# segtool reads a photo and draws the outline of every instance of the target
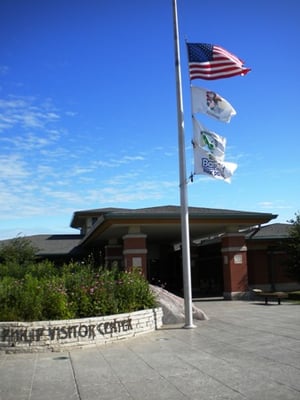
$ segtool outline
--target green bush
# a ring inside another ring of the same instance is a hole
[[[53,276],[55,277],[47,278],[42,280],[43,293],[42,306],[42,320],[53,320],[74,318],[75,316],[74,310],[70,306],[68,297],[63,278]]]
[[[290,298],[288,299],[295,300],[299,300],[300,302],[300,291],[295,291],[293,292],[289,292],[288,297]]]
[[[42,289],[38,279],[31,276],[32,275],[27,275],[23,278],[25,279],[17,280],[11,277],[6,277],[0,280],[0,297],[1,305],[0,314],[1,320],[18,320],[16,321],[25,320],[38,320],[42,317],[41,303],[43,296]]]
[[[119,273],[115,288],[115,296],[117,301],[118,307],[118,312],[122,313],[123,312],[133,311],[137,309],[143,309],[152,308],[155,301],[153,293],[151,291],[148,283],[143,277],[138,270],[134,270],[131,272],[123,272]]]
[[[51,262],[45,261],[37,263],[32,261],[18,265],[16,260],[10,259],[0,264],[0,321],[24,321],[64,319],[108,315],[136,311],[142,309],[151,308],[156,306],[155,296],[151,291],[148,283],[138,271],[127,272],[114,269],[110,270],[96,266],[93,259],[89,258],[85,263],[71,262],[59,268],[55,267]]]
[[[1,303],[0,312],[0,320],[5,321],[19,321],[19,307],[17,303],[21,292],[19,286],[20,286],[20,282],[11,277],[5,277],[0,280],[0,305]]]

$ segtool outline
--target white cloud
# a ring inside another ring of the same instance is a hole
[[[58,111],[51,99],[40,100],[34,97],[9,96],[5,99],[0,99],[0,165],[0,217],[9,226],[10,221],[24,221],[25,228],[29,229],[27,222],[37,218],[41,221],[52,216],[71,216],[74,211],[81,209],[103,207],[107,205],[138,207],[140,202],[153,202],[170,197],[170,193],[178,193],[178,183],[153,177],[153,163],[160,159],[166,149],[147,149],[147,152],[136,149],[129,152],[128,148],[114,148],[108,154],[106,149],[88,141],[83,141],[78,132],[67,132],[73,129],[67,124],[68,131],[63,125],[77,115],[69,111]]]
[[[56,110],[49,100],[47,102],[38,104],[38,100],[33,97],[23,97],[9,96],[5,99],[0,99],[0,126],[1,132],[14,127],[20,127],[24,129],[39,128],[46,128],[48,124],[55,122],[61,118],[57,113]]]
[[[27,166],[25,162],[16,154],[10,155],[0,155],[0,174],[1,180],[8,182],[9,181],[12,185],[21,179],[27,178],[30,174]]]
[[[124,156],[122,160],[119,161],[122,163],[136,161],[144,161],[145,159],[144,157],[140,156]]]
[[[109,180],[103,187],[97,190],[89,190],[86,194],[86,202],[97,202],[97,204],[114,204],[137,203],[146,200],[148,201],[162,199],[168,199],[173,191],[177,196],[178,182],[162,181],[157,181],[141,179],[140,180],[134,179],[129,179],[128,175],[124,176],[120,175],[113,180]]]
[[[268,209],[272,210],[277,209],[291,209],[292,207],[285,202],[283,201],[277,200],[279,201],[265,201],[258,203],[258,206],[264,209]]]
[[[71,173],[70,171],[70,176],[74,176],[72,177],[78,176],[84,174],[88,174],[94,171],[96,169],[93,167],[75,166],[72,169]]]

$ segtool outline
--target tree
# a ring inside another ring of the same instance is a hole
[[[15,264],[21,267],[26,266],[31,263],[35,261],[35,254],[37,250],[33,246],[30,240],[23,237],[18,237],[4,243],[0,248],[0,263],[8,265],[9,264]]]
[[[289,230],[289,239],[286,244],[287,260],[287,271],[290,277],[296,281],[300,282],[300,213],[295,214],[295,218],[288,221],[292,224]]]

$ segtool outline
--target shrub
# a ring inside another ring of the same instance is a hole
[[[42,308],[41,303],[42,297],[42,289],[38,279],[27,274],[23,279],[17,280],[12,277],[5,277],[0,282],[0,297],[1,303],[0,316],[1,320],[14,320],[18,321],[22,320],[29,321],[41,319],[42,313]]]
[[[115,292],[115,296],[117,300],[118,308],[118,312],[122,313],[123,312],[133,311],[138,309],[142,309],[151,308],[155,305],[155,298],[153,294],[150,289],[148,282],[144,278],[136,268],[130,272],[120,272],[117,279],[116,283]]]
[[[0,312],[0,320],[5,321],[18,321],[20,316],[19,309],[17,302],[19,297],[19,282],[14,279],[15,278],[9,277],[5,277],[0,280],[0,305],[1,303]]]
[[[43,312],[42,308],[43,298],[43,290],[42,283],[37,277],[33,277],[31,274],[27,274],[21,282],[19,289],[19,297],[17,303],[19,307],[20,317],[22,317],[27,321],[39,320],[43,319]]]
[[[0,264],[0,271],[7,271],[6,276],[0,275],[0,320],[5,321],[11,320],[20,321],[46,320],[109,315],[118,313],[131,312],[156,306],[155,296],[151,291],[148,283],[142,275],[136,270],[129,272],[119,271],[115,269],[109,270],[95,265],[93,259],[89,258],[85,263],[71,262],[58,269],[51,262],[47,261],[36,263],[32,262],[19,266],[13,261],[14,269],[9,269],[11,262]]]
[[[289,299],[293,300],[297,300],[300,301],[300,291],[295,291],[293,292],[289,292],[288,296],[289,298]]]
[[[75,316],[74,310],[69,306],[69,302],[63,278],[58,277],[53,277],[42,280],[43,293],[42,306],[42,319],[47,320],[53,320],[74,318]]]

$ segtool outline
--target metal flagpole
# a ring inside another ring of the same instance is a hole
[[[178,132],[179,158],[180,193],[181,211],[181,226],[182,248],[182,262],[183,272],[184,294],[185,318],[185,328],[194,328],[192,310],[191,272],[190,255],[189,221],[187,194],[186,166],[185,147],[184,121],[181,77],[180,54],[178,22],[177,7],[177,0],[173,0],[174,35],[175,55],[176,82],[177,104]]]

